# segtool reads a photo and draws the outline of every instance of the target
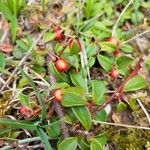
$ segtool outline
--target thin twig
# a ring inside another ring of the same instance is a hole
[[[150,126],[150,117],[148,113],[142,103],[138,98],[137,101],[145,114],[149,123]]]
[[[131,125],[121,124],[115,123],[105,122],[93,120],[92,119],[93,123],[97,123],[107,125],[116,126],[129,128],[133,128],[146,130],[150,130],[150,128],[149,127],[137,126]]]
[[[115,37],[115,34],[117,26],[121,18],[127,9],[133,1],[134,0],[130,0],[129,2],[123,10],[117,20],[113,28],[112,33],[112,37]]]
[[[134,36],[126,41],[122,42],[120,45],[126,44],[127,43],[135,39],[136,38],[141,36],[149,32],[150,32],[150,28],[149,30],[147,30],[139,34]]]

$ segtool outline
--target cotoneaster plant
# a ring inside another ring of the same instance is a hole
[[[61,102],[63,95],[62,90],[61,89],[57,89],[53,91],[53,93],[54,101]]]
[[[112,79],[114,79],[118,77],[119,76],[119,72],[115,69],[112,69],[109,74]]]
[[[56,69],[60,72],[64,72],[67,71],[69,67],[68,63],[65,59],[61,58],[59,58],[55,61],[55,65]]]
[[[112,37],[107,40],[107,41],[116,46],[118,45],[118,40],[114,37]]]
[[[3,124],[7,126],[9,131],[11,126],[17,128],[19,132],[20,129],[27,129],[31,134],[31,139],[25,139],[24,147],[42,145],[45,150],[50,150],[54,149],[63,150],[75,150],[79,149],[84,150],[104,150],[107,144],[107,135],[111,129],[106,127],[112,123],[113,119],[112,114],[115,114],[115,110],[111,109],[107,111],[106,106],[116,108],[120,111],[127,109],[133,104],[128,103],[127,100],[132,101],[132,91],[134,93],[147,87],[146,81],[142,76],[138,74],[143,65],[143,59],[136,60],[128,55],[131,50],[129,52],[130,45],[121,45],[121,42],[127,40],[121,37],[121,33],[116,36],[111,35],[111,30],[113,27],[113,23],[118,22],[115,14],[112,15],[109,8],[117,7],[114,2],[109,5],[102,5],[101,2],[87,1],[84,9],[79,8],[80,11],[75,11],[71,18],[68,13],[63,19],[58,19],[58,23],[52,33],[49,30],[43,38],[45,41],[41,39],[39,43],[34,43],[29,48],[34,50],[28,58],[29,53],[25,54],[25,58],[28,57],[27,61],[20,64],[26,69],[20,69],[17,73],[20,75],[13,78],[20,82],[18,87],[17,83],[19,82],[12,83],[7,86],[15,85],[19,88],[23,89],[25,94],[20,98],[16,99],[18,102],[13,109],[16,111],[20,105],[24,106],[19,109],[20,116],[15,114],[15,120],[0,118],[0,125]],[[37,49],[41,47],[42,49],[37,60],[31,62],[33,54],[37,58]],[[101,17],[96,6],[102,6],[104,13]],[[121,29],[122,24],[119,22],[116,30]],[[15,143],[12,148],[17,148],[20,141]],[[24,43],[16,41],[23,46],[23,48],[27,46]],[[20,117],[25,119],[20,123]],[[62,12],[67,9],[63,6]],[[69,41],[67,43],[67,37],[70,36]],[[28,146],[28,140],[34,140],[30,142]],[[0,68],[4,66],[1,62]],[[74,16],[75,21],[71,22]],[[118,17],[120,12],[116,12]],[[85,9],[86,10],[80,13],[79,12]],[[2,72],[2,78],[5,73]],[[15,65],[9,66],[14,68]],[[112,101],[114,105],[110,105]],[[25,130],[21,130],[23,134]],[[38,140],[38,144],[34,139]],[[33,45],[38,45],[33,48]],[[36,63],[40,61],[43,63]],[[1,96],[0,98],[0,105],[1,103]],[[33,110],[29,111],[31,107]],[[129,107],[123,107],[128,105]],[[97,12],[97,14],[92,15]]]
[[[56,27],[54,28],[55,40],[59,41],[63,40],[64,36],[63,31],[59,28],[61,27]]]
[[[115,50],[113,53],[114,57],[118,57],[120,54],[120,50]]]

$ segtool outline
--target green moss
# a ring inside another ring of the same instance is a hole
[[[118,148],[118,150],[144,150],[142,149],[150,150],[150,131],[144,130],[137,130],[133,129],[135,130],[126,130],[113,133],[110,138],[111,139],[111,143],[115,144]]]

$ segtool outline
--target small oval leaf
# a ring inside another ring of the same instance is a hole
[[[86,100],[82,98],[79,94],[75,93],[70,93],[72,92],[68,93],[67,93],[63,95],[63,100],[62,98],[61,104],[66,107],[79,106],[85,105],[86,104]]]
[[[78,107],[73,107],[72,110],[75,115],[77,118],[81,123],[85,129],[89,131],[91,127],[92,123],[91,120],[91,116],[89,110],[86,108],[88,107],[82,106]]]
[[[97,140],[93,138],[91,139],[90,148],[92,150],[103,150],[103,148],[100,142]]]
[[[136,76],[131,79],[125,84],[124,89],[125,92],[132,91],[136,91],[147,87],[147,83],[143,77],[139,75]]]
[[[78,142],[77,144],[77,139],[73,137],[70,137],[66,139],[61,142],[58,146],[58,150],[76,150],[77,146]]]

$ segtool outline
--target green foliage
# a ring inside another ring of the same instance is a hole
[[[38,126],[37,128],[37,132],[39,135],[42,142],[44,146],[44,149],[47,150],[52,150],[52,148],[49,142],[49,139],[47,135],[43,130],[42,128]]]
[[[86,101],[78,94],[69,92],[65,94],[64,93],[63,98],[61,104],[66,107],[79,106],[85,105]]]
[[[117,112],[122,112],[127,106],[125,103],[121,102],[119,102],[119,104],[117,106]]]
[[[71,137],[70,137],[66,139],[61,142],[58,146],[58,150],[65,150],[63,149],[68,150],[76,150],[78,142],[77,144],[77,138]]]
[[[134,60],[133,58],[126,56],[121,56],[117,58],[116,63],[117,68],[120,74],[124,75],[128,75],[127,74],[130,69],[130,67]]]
[[[79,74],[71,74],[70,77],[73,84],[77,87],[83,88],[86,92],[87,90],[87,85],[84,78],[83,78],[81,74],[77,73]]]
[[[30,76],[24,71],[20,68],[19,68],[23,76],[25,76],[32,87],[36,94],[40,105],[42,110],[42,119],[45,119],[46,117],[46,106],[41,93],[39,92],[35,84]]]
[[[139,75],[136,76],[132,78],[125,84],[124,89],[125,92],[132,91],[136,91],[147,87],[147,83],[143,77]]]
[[[17,30],[17,16],[20,11],[21,8],[25,2],[23,1],[25,0],[7,0],[6,2],[2,1],[0,1],[0,11],[2,12],[6,19],[11,22],[10,27],[12,39],[13,42],[15,42]]]
[[[117,87],[123,83],[123,90],[116,94],[113,104],[116,110],[112,109],[111,112],[116,111],[119,113],[125,109],[136,110],[136,99],[132,99],[132,93],[138,90],[145,90],[148,85],[145,73],[144,79],[140,74],[129,79],[139,56],[144,55],[144,51],[136,51],[136,44],[132,40],[136,33],[147,29],[147,19],[144,15],[149,6],[149,2],[136,0],[129,5],[129,1],[125,0],[116,0],[112,1],[104,0],[93,0],[70,2],[65,5],[65,3],[50,3],[46,0],[39,1],[35,4],[27,5],[25,10],[22,12],[25,2],[24,0],[0,0],[0,11],[8,22],[12,40],[13,52],[5,55],[0,51],[0,73],[3,82],[3,80],[9,85],[1,92],[0,99],[0,117],[6,115],[10,114],[16,118],[16,120],[12,120],[0,118],[0,135],[3,138],[9,138],[16,139],[20,133],[24,136],[24,129],[29,130],[32,137],[31,139],[24,139],[24,144],[34,145],[36,140],[41,141],[45,150],[57,149],[60,150],[74,150],[78,149],[89,150],[102,150],[107,143],[111,141],[120,148],[120,143],[124,146],[122,149],[128,148],[133,149],[136,147],[135,141],[139,143],[136,132],[130,136],[130,133],[126,135],[126,130],[117,133],[111,130],[109,124],[105,126],[106,121],[111,121],[110,115],[103,108],[96,112],[96,108],[99,108],[113,93],[117,91]],[[64,72],[59,72],[55,66],[55,59],[60,58],[66,59],[69,69]],[[19,110],[20,105],[33,109],[30,117],[26,117],[21,114]],[[64,36],[64,40],[56,41],[54,27],[62,29]],[[55,101],[52,92],[59,88],[62,92],[62,98],[60,102]],[[71,137],[63,137],[63,132],[67,132],[63,128],[62,121],[68,126]],[[109,72],[115,69],[119,74],[116,78],[112,79]],[[142,139],[142,146],[138,143],[139,149],[146,148],[150,144]],[[121,97],[125,94],[129,94],[127,104],[121,98],[116,97],[118,93]],[[22,67],[11,76],[11,74],[17,64]],[[118,138],[117,136],[106,138],[111,134],[122,134],[123,138]],[[10,97],[4,95],[5,90],[9,90],[13,92]],[[145,62],[146,69],[150,70],[150,62],[149,59]],[[37,36],[38,32],[42,32],[43,34],[39,41],[36,41]],[[5,52],[5,44],[3,49],[3,42],[0,50]],[[113,37],[113,29],[116,25],[115,34]],[[109,39],[108,38],[117,40],[117,44]],[[77,39],[81,40],[81,49],[79,44]],[[32,55],[26,55],[30,49]],[[21,36],[20,32],[17,37],[17,31],[21,31]],[[68,43],[71,38],[73,43]],[[46,27],[51,25],[50,29]],[[35,26],[39,28],[31,28]],[[124,12],[121,17],[121,12]],[[21,12],[21,17],[19,15]]]
[[[92,80],[92,93],[93,99],[96,104],[102,104],[103,103],[103,99],[102,99],[104,95],[105,91],[105,85],[103,81],[94,80],[93,82]]]
[[[95,150],[100,149],[98,150],[103,150],[103,148],[100,142],[94,138],[93,137],[90,141],[90,148],[91,150]]]
[[[112,63],[111,59],[108,57],[100,54],[100,55],[97,56],[97,58],[100,64],[104,69],[107,73],[111,68],[112,64]]]
[[[107,114],[105,110],[103,109],[99,111],[96,113],[94,120],[95,119],[97,121],[106,121],[107,117]]]
[[[4,71],[6,63],[6,59],[4,54],[0,52],[0,72]]]
[[[91,121],[91,115],[88,109],[86,109],[88,108],[84,106],[81,106],[77,107],[72,107],[72,110],[75,115],[79,121],[80,121],[84,128],[88,131],[90,130],[92,124]]]
[[[20,103],[24,106],[28,107],[29,105],[29,101],[28,96],[24,95],[26,94],[20,93],[19,95]]]

